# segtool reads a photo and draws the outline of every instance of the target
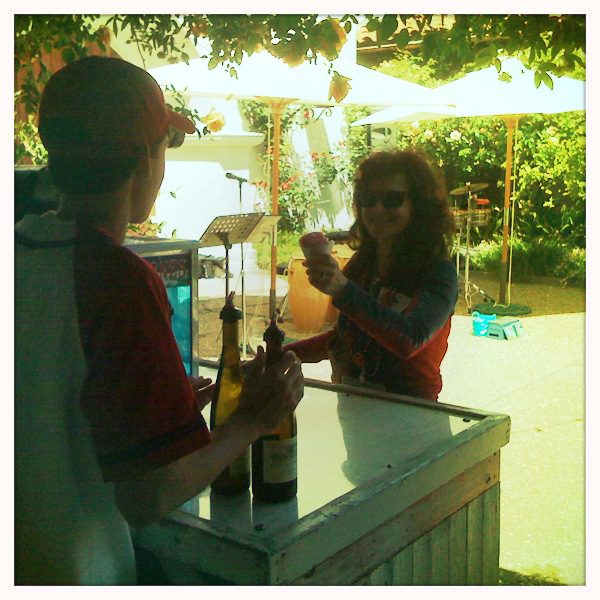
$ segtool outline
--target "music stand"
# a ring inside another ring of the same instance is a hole
[[[229,252],[233,244],[250,242],[255,243],[261,242],[267,235],[272,234],[274,228],[280,217],[258,213],[228,215],[217,217],[212,221],[198,242],[198,248],[213,247],[223,245],[226,253],[225,270],[226,279],[225,300],[229,294]],[[243,333],[242,348],[243,358],[246,359],[247,336],[243,265],[241,274],[242,290],[242,327]]]

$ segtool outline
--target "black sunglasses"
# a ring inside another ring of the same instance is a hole
[[[399,208],[405,201],[407,193],[405,190],[391,190],[377,194],[361,194],[357,195],[357,203],[360,208],[374,207],[378,199],[386,209],[390,209]]]
[[[167,134],[168,140],[168,148],[175,148],[179,147],[183,144],[185,136],[185,132],[182,131],[172,126],[169,126]]]

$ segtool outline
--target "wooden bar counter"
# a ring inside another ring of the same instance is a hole
[[[250,491],[235,497],[217,496],[208,489],[160,522],[136,532],[135,545],[154,554],[174,584],[311,585],[489,585],[498,584],[499,536],[499,482],[500,448],[509,441],[510,417],[364,389],[307,380],[304,398],[298,408],[298,495],[294,500],[272,505],[253,502]],[[216,368],[203,365],[199,373],[216,378]]]

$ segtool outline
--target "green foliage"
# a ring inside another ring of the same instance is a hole
[[[59,48],[66,63],[88,53],[88,44],[93,41],[105,50],[107,27],[115,34],[125,33],[141,50],[169,61],[187,61],[189,57],[183,48],[184,41],[206,37],[211,41],[210,67],[224,65],[235,76],[235,68],[245,57],[263,48],[292,66],[322,55],[328,60],[335,59],[344,43],[346,33],[365,16],[367,30],[376,32],[379,42],[392,41],[401,51],[409,49],[427,65],[437,79],[450,79],[465,69],[481,68],[496,63],[498,56],[525,53],[529,65],[538,72],[539,83],[548,81],[547,73],[562,74],[571,73],[583,66],[585,58],[585,15],[562,14],[548,15],[491,14],[475,15],[344,15],[340,17],[313,14],[249,15],[192,14],[117,15],[104,20],[97,15],[15,15],[15,73],[24,68],[29,74],[21,88],[28,112],[34,113],[39,99],[39,86],[48,79],[48,68],[42,61],[39,76],[34,73],[34,65],[44,52]]]
[[[291,128],[300,120],[304,122],[306,107],[300,105],[285,108],[281,118],[281,142],[279,148],[279,173],[278,206],[281,217],[277,227],[281,231],[303,233],[308,223],[312,221],[314,207],[320,196],[319,186],[315,173],[309,174],[304,173],[297,161],[290,139]],[[265,206],[262,207],[265,212],[270,212],[271,207],[265,205],[270,196],[268,176],[272,165],[272,129],[273,125],[269,107],[261,101],[242,101],[239,103],[241,112],[250,130],[265,134],[265,141],[259,158],[263,163],[264,179],[253,182],[264,194]]]
[[[489,225],[473,230],[472,235],[474,244],[501,230],[502,223],[506,129],[502,119],[463,118],[398,124],[396,144],[399,148],[415,147],[426,153],[441,170],[444,174],[448,191],[463,186],[467,182],[475,183],[480,182],[488,183],[488,187],[478,195],[482,198],[486,198],[490,201],[491,217]],[[450,196],[450,202],[459,209],[466,209],[466,195]]]
[[[580,287],[584,287],[586,283],[586,250],[583,248],[571,248],[562,258],[555,270],[555,275],[559,277],[564,285],[572,285]]]
[[[35,165],[45,165],[47,162],[47,153],[39,138],[38,131],[34,116],[30,114],[24,121],[15,119],[14,144],[14,165],[29,163]]]
[[[584,64],[586,15],[498,14],[456,14],[452,15],[397,15],[397,26],[393,32],[389,17],[369,15],[368,30],[377,31],[380,41],[392,40],[400,50],[409,51],[420,58],[424,64],[431,64],[434,78],[448,80],[460,73],[463,69],[474,70],[498,63],[498,56],[523,54],[526,58],[527,65],[537,73],[538,84],[549,84],[549,74],[561,75],[572,72]]]
[[[425,63],[421,56],[414,56],[410,53],[406,51],[397,51],[393,59],[382,62],[377,68],[378,71],[390,76],[399,77],[407,81],[428,87],[433,88],[448,82],[452,79],[440,79],[435,76],[436,68],[436,60],[430,59]],[[462,70],[456,76],[456,78],[463,75]]]
[[[94,43],[102,50],[106,49],[105,43],[106,37],[105,30],[98,25],[96,19],[99,15],[14,15],[15,33],[15,74],[20,72],[23,79],[17,100],[22,103],[28,114],[36,114],[40,96],[40,86],[44,85],[51,74],[45,62],[34,59],[40,59],[43,53],[49,53],[53,50],[58,50],[63,60],[68,63],[87,55],[89,51],[89,44]]]
[[[299,247],[299,238],[301,234],[287,231],[278,231],[277,240],[277,260],[279,264],[283,263],[288,264],[290,259],[294,256],[301,255],[301,251]],[[270,240],[263,240],[265,241],[253,245],[256,252],[256,261],[259,268],[264,269],[270,268],[271,260],[271,247]]]
[[[351,127],[350,124],[360,119],[370,115],[373,111],[366,107],[352,106],[344,106],[344,115],[347,126],[346,132],[347,148],[350,166],[350,175],[352,178],[356,168],[361,161],[368,156],[369,152],[367,137],[366,128],[362,127]]]
[[[277,227],[283,231],[299,234],[304,233],[308,225],[313,219],[313,210],[320,197],[320,191],[316,176],[303,173],[297,164],[296,159],[292,145],[288,142],[281,145],[280,164],[279,197],[279,213],[282,217]]]
[[[586,151],[586,126],[585,115],[578,113],[566,113],[557,115],[533,115],[524,119],[519,127],[518,144],[516,154],[519,165],[515,200],[517,204],[516,222],[518,230],[530,240],[542,240],[554,235],[571,246],[585,247]]]
[[[353,169],[351,164],[346,142],[343,141],[339,143],[334,151],[320,152],[311,152],[312,164],[319,186],[326,186],[336,181],[343,186],[351,186]]]
[[[560,278],[563,284],[578,285],[585,285],[585,250],[577,248],[573,249],[554,239],[533,242],[522,238],[513,238],[509,244],[509,254],[512,247],[512,277],[514,281],[529,281],[533,277],[555,277]],[[498,237],[490,241],[482,241],[474,248],[470,258],[472,268],[496,273],[500,270],[502,251],[502,242]]]

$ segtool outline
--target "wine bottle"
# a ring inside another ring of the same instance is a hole
[[[293,498],[297,492],[297,423],[293,412],[272,431],[258,439],[252,446],[252,492],[255,499],[265,502],[275,502],[287,500]],[[262,337],[266,343],[266,364],[267,368],[279,360],[283,354],[282,345],[285,333],[277,327],[274,317]]]
[[[242,376],[239,343],[239,321],[242,317],[241,311],[234,306],[233,301],[234,292],[227,297],[225,304],[220,313],[220,318],[223,323],[223,333],[222,352],[219,364],[215,389],[215,396],[211,405],[210,418],[210,426],[211,430],[220,425],[237,409],[242,388]],[[250,488],[250,449],[249,447],[228,466],[211,484],[211,489],[216,493],[229,495],[241,493]]]

